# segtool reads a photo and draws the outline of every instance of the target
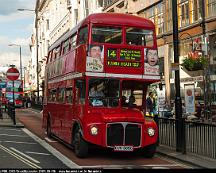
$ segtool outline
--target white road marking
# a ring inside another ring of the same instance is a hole
[[[0,141],[1,142],[7,143],[11,143],[24,144],[30,144],[30,145],[34,144],[34,145],[38,143],[25,142],[13,141]]]
[[[166,169],[170,167],[177,167],[180,165],[176,164],[177,165],[169,164],[171,165],[167,164],[153,164],[151,165],[100,165],[86,166],[82,166],[82,168],[109,168],[107,169],[111,168],[115,169],[118,168],[116,169],[131,168],[131,169],[136,168],[151,167],[157,169],[155,168]]]
[[[12,150],[27,158],[30,160],[31,160],[36,163],[41,163],[35,159],[31,157],[16,149],[12,147],[10,147]]]
[[[29,136],[17,135],[4,134],[0,134],[0,136],[5,136],[16,137],[20,137],[25,138]]]
[[[22,130],[36,141],[51,153],[57,158],[61,161],[67,166],[72,169],[77,169],[82,167],[73,162],[68,158],[62,154],[58,151],[43,140],[38,137],[28,130],[28,129],[25,128],[23,129]]]
[[[2,130],[7,131],[22,131],[19,129],[12,129],[0,128],[1,132]]]
[[[4,150],[6,152],[16,158],[21,161],[27,165],[28,165],[32,168],[37,169],[41,169],[41,167],[35,164],[19,155],[8,148],[3,146],[3,145],[0,144],[0,149]]]
[[[50,139],[51,138],[45,137],[45,141],[47,141],[51,143],[54,142],[58,142],[58,141]]]
[[[49,156],[51,154],[47,153],[42,153],[36,152],[26,151],[25,153],[33,154],[38,155],[45,155]]]

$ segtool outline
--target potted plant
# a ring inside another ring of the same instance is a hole
[[[184,60],[183,58],[183,61],[182,66],[189,71],[192,71],[203,70],[205,66],[206,66],[208,61],[206,57],[202,56],[201,56],[197,53],[196,53],[192,52],[194,53],[189,53],[187,58],[186,56]]]

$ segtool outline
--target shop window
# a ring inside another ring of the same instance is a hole
[[[189,1],[187,0],[181,0],[179,4],[178,4],[180,11],[179,19],[180,23],[180,27],[181,27],[185,26],[189,24]]]
[[[211,16],[216,16],[216,0],[208,0],[207,9],[208,7],[208,14],[209,18]]]

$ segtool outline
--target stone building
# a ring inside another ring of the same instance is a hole
[[[32,56],[31,61],[30,59],[28,67],[29,73],[29,82],[31,85],[32,92],[36,92],[42,95],[42,90],[41,86],[44,79],[44,73],[47,54],[49,46],[53,44],[59,37],[63,35],[69,30],[75,26],[79,22],[87,16],[92,13],[101,12],[103,8],[103,6],[108,5],[114,1],[112,0],[94,0],[90,1],[86,0],[36,0],[35,14],[36,13],[35,17],[34,32],[32,38],[31,44]],[[39,92],[37,92],[37,85],[39,85]]]
[[[92,13],[101,12],[108,12],[127,13],[143,17],[148,18],[155,23],[156,29],[158,47],[158,51],[160,59],[160,64],[162,64],[162,81],[164,85],[164,91],[166,91],[166,97],[168,102],[174,99],[174,71],[172,68],[174,60],[173,55],[172,19],[172,0],[99,0],[37,0],[36,6],[35,10],[36,14],[34,38],[37,34],[37,43],[33,45],[33,49],[32,53],[36,55],[38,53],[38,60],[36,65],[38,65],[39,85],[44,79],[44,70],[48,47],[54,43],[59,37],[72,28],[80,21],[88,15]],[[184,86],[193,82],[195,89],[195,93],[198,99],[203,99],[204,95],[203,93],[211,93],[205,97],[214,102],[216,99],[216,81],[215,69],[216,53],[216,4],[216,0],[178,0],[178,15],[179,37],[180,63],[181,65],[183,59],[188,56],[188,53],[192,51],[195,47],[208,58],[209,58],[209,64],[207,70],[201,71],[191,72],[180,66],[181,88],[182,96],[184,91]],[[34,67],[35,60],[32,59],[32,63]],[[33,59],[37,58],[37,56],[33,56]],[[203,80],[203,75],[204,73],[205,80]],[[38,50],[36,49],[36,45],[38,45]],[[205,13],[203,13],[203,8]]]
[[[209,60],[208,69],[190,72],[180,65],[181,90],[182,97],[184,90],[184,85],[190,84],[194,84],[195,90],[195,94],[198,99],[204,100],[204,96],[212,103],[216,102],[216,97],[215,93],[216,89],[216,73],[215,69],[216,57],[216,7],[216,0],[177,0],[178,6],[177,8],[178,12],[179,48],[180,52],[180,63],[181,65],[183,59],[189,55],[187,54],[195,49],[206,56]],[[128,13],[148,18],[154,22],[156,27],[157,40],[160,59],[163,68],[162,75],[162,80],[165,85],[164,89],[166,92],[166,97],[168,102],[173,99],[175,95],[174,78],[174,70],[171,69],[174,61],[173,55],[172,16],[172,0],[148,0],[144,1],[140,0],[118,0],[105,8],[103,12],[109,12]]]

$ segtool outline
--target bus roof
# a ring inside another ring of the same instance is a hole
[[[71,30],[67,32],[59,39],[50,46],[49,50],[51,50],[57,46],[63,41],[67,38],[76,33],[78,29],[85,25],[90,23],[95,24],[107,24],[121,26],[127,26],[140,27],[144,27],[149,29],[153,29],[155,28],[154,24],[151,20],[141,17],[133,15],[120,13],[93,13],[95,14],[91,14],[84,19],[79,23]]]
[[[152,29],[154,29],[154,24],[151,20],[141,17],[133,15],[120,13],[95,13],[90,15],[85,19],[83,20],[83,24],[87,23],[102,24],[107,24],[116,25],[127,26],[144,27]]]

